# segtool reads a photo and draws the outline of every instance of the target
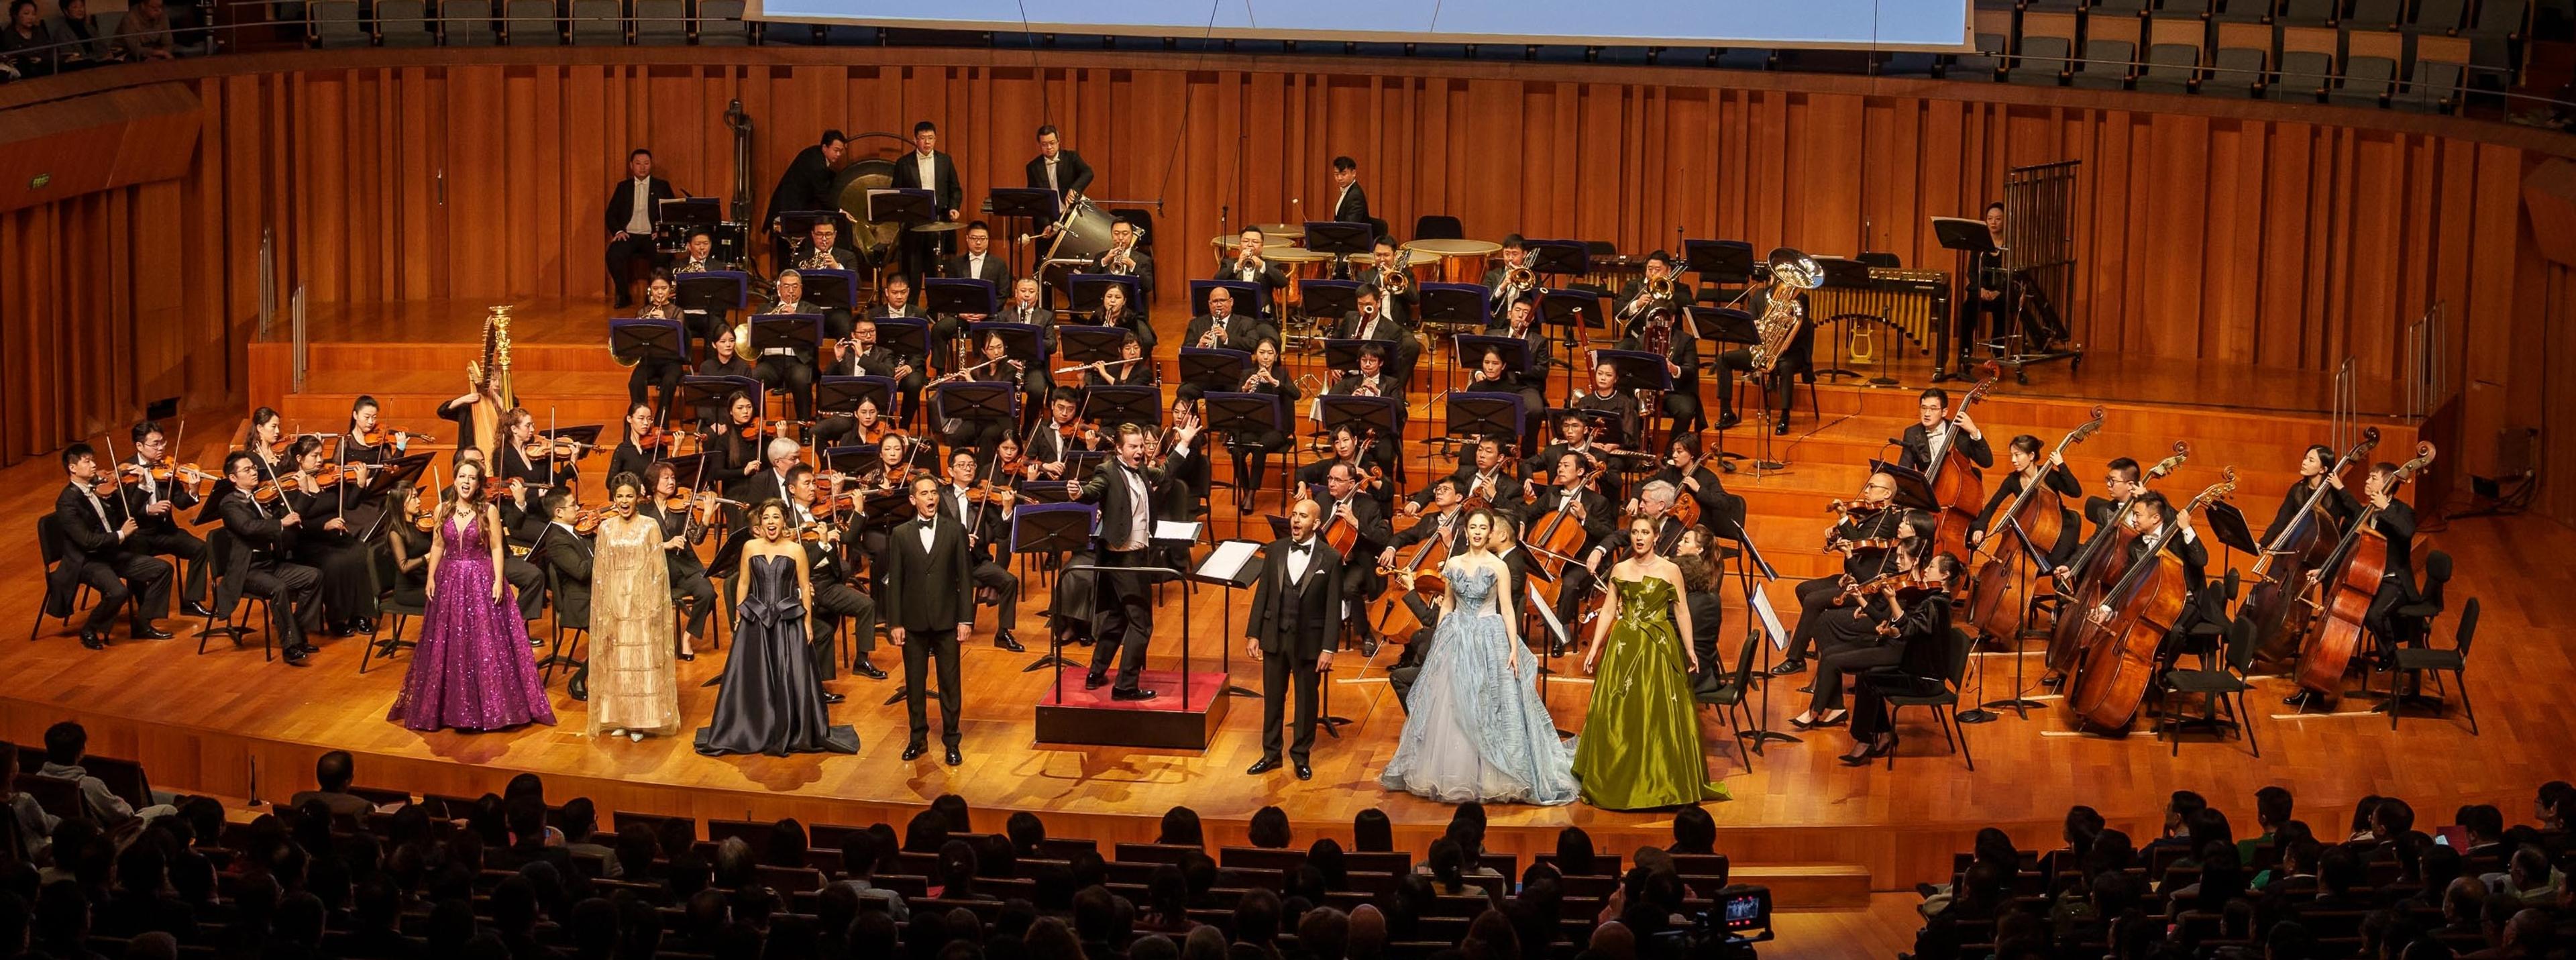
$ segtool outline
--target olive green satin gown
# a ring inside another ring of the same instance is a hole
[[[1671,612],[1678,598],[1672,584],[1659,578],[1634,581],[1611,577],[1612,588],[1618,591],[1618,617],[1611,627],[1595,679],[1587,720],[1575,745],[1574,768],[1585,803],[1611,810],[1653,809],[1728,798],[1725,788],[1707,780],[1702,741],[1684,649]]]

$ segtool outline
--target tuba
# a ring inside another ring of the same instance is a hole
[[[1777,247],[1767,257],[1766,264],[1773,286],[1763,314],[1755,321],[1760,340],[1750,352],[1756,374],[1768,374],[1807,321],[1797,295],[1821,285],[1822,269],[1812,258],[1793,248]],[[1788,290],[1786,297],[1781,294],[1782,287]]]

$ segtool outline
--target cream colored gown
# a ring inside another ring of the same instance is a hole
[[[674,615],[661,526],[648,517],[603,519],[597,530],[592,575],[593,594],[588,713],[590,735],[617,729],[664,736],[679,730],[674,653]]]

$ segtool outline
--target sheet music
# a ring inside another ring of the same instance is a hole
[[[1776,649],[1786,651],[1790,635],[1777,616],[1762,585],[1755,584],[1750,600],[1750,606],[1759,618]]]
[[[1161,520],[1155,522],[1150,539],[1156,541],[1168,541],[1184,543],[1197,543],[1200,524],[1196,522],[1188,522]]]
[[[1217,543],[1198,569],[1197,574],[1204,578],[1230,581],[1239,579],[1239,574],[1258,552],[1262,545],[1253,541],[1239,540],[1226,540]]]
[[[1532,608],[1538,613],[1544,626],[1552,637],[1570,642],[1566,629],[1549,604],[1539,592],[1536,583],[1532,582],[1526,585]]]

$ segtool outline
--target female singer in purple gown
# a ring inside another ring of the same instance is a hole
[[[513,588],[500,577],[503,537],[497,508],[487,502],[481,462],[458,462],[452,496],[435,511],[436,529],[428,558],[427,605],[420,636],[402,688],[388,718],[418,731],[449,727],[471,731],[496,730],[534,722],[556,723],[517,612]]]

